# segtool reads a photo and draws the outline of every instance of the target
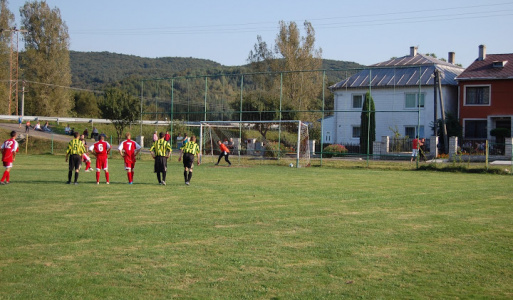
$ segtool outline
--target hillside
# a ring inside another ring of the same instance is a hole
[[[94,89],[101,89],[105,86],[114,84],[127,79],[156,78],[170,78],[176,76],[223,73],[243,73],[248,71],[246,66],[231,67],[225,66],[213,61],[204,59],[178,57],[146,58],[131,55],[119,54],[107,52],[84,52],[70,51],[70,62],[72,74],[72,86],[77,88]],[[323,69],[332,70],[339,70],[355,68],[359,68],[363,66],[353,62],[330,60],[323,60]],[[343,72],[330,72],[330,76],[329,81],[333,82],[339,80],[343,76]]]

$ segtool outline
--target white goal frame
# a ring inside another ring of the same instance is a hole
[[[206,128],[218,127],[231,128],[238,128],[240,132],[243,125],[246,126],[265,123],[279,125],[280,136],[281,134],[281,125],[293,123],[297,124],[297,140],[295,152],[295,168],[310,166],[310,143],[308,129],[308,125],[300,120],[288,120],[274,121],[270,120],[268,121],[200,121],[200,152],[202,155],[207,155],[207,153],[203,153],[204,140],[204,135]],[[306,129],[307,140],[301,146],[302,136],[302,128]],[[211,153],[208,154],[214,156],[213,154],[214,145],[211,145]],[[307,161],[302,164],[301,161]],[[240,150],[239,155],[240,157]]]

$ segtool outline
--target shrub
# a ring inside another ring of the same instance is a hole
[[[325,157],[340,157],[344,154],[348,152],[347,148],[345,146],[338,144],[333,144],[325,147],[323,152],[324,152]]]

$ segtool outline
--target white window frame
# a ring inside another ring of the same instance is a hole
[[[404,108],[407,109],[417,109],[419,105],[419,95],[422,95],[421,100],[423,100],[421,104],[420,109],[424,109],[425,107],[425,103],[426,93],[420,92],[422,93],[416,92],[405,92],[404,97]],[[413,107],[408,107],[407,104],[407,95],[414,95],[415,97],[415,103]]]
[[[361,110],[363,108],[363,104],[365,100],[365,94],[352,94],[351,97],[351,107],[352,109],[356,109]],[[361,106],[359,107],[355,107],[354,104],[354,100],[355,96],[360,96],[361,98]]]
[[[464,93],[463,98],[463,105],[466,106],[482,106],[480,107],[487,106],[491,106],[492,99],[491,96],[492,88],[490,84],[477,84],[475,85],[464,85],[463,88]],[[487,104],[467,104],[467,89],[468,87],[472,88],[483,87],[488,87],[489,93],[488,97],[489,101],[489,103]]]
[[[417,126],[418,125],[408,125],[404,126],[404,134],[406,137],[406,129],[409,128],[413,128],[414,130],[414,134],[415,135],[411,136],[408,135],[409,138],[415,138],[415,136],[419,136],[419,138],[425,138],[425,132],[424,125],[420,125],[419,129]],[[419,132],[417,132],[417,127],[419,130]]]
[[[359,139],[361,135],[361,126],[359,125],[352,125],[351,128],[351,138],[354,139]],[[357,127],[359,130],[360,135],[356,137],[354,135],[354,131]]]
[[[464,118],[462,124],[463,125],[462,132],[464,138],[473,139],[487,139],[489,136],[489,128],[488,130],[490,123],[489,125],[488,119],[484,118]],[[467,122],[468,121],[486,121],[486,137],[482,138],[470,137],[466,136]]]

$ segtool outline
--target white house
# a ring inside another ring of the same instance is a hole
[[[458,92],[456,78],[465,69],[454,64],[454,53],[450,51],[448,62],[440,60],[430,56],[417,53],[417,47],[411,47],[409,55],[375,64],[354,74],[348,78],[331,86],[330,90],[334,93],[334,116],[324,119],[323,128],[323,143],[352,144],[359,144],[361,111],[366,92],[370,92],[375,104],[376,114],[376,141],[382,136],[394,136],[395,132],[403,136],[413,137],[417,135],[427,138],[433,134],[431,128],[435,118],[434,97],[435,93],[434,86],[435,81],[433,75],[436,68],[440,73],[445,112],[456,116],[458,104]],[[441,118],[441,112],[437,92],[437,119]]]

